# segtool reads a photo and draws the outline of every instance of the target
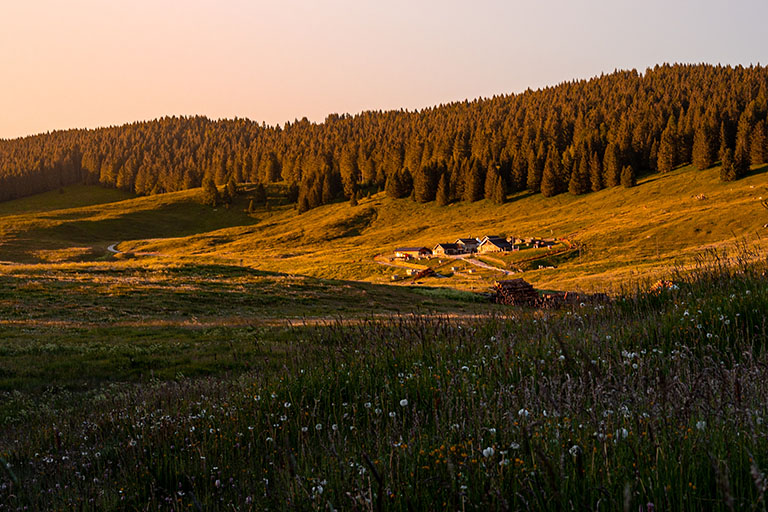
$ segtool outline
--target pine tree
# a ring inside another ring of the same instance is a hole
[[[765,121],[760,121],[754,126],[751,137],[750,144],[750,160],[752,165],[760,165],[766,162],[766,154],[767,146]]]
[[[444,206],[450,203],[450,194],[448,181],[446,173],[443,173],[440,178],[437,190],[436,199],[438,206]]]
[[[620,184],[621,165],[620,160],[618,146],[614,143],[609,143],[606,148],[604,155],[604,159],[603,163],[605,178],[605,183],[607,187],[613,187]]]
[[[749,119],[748,111],[745,111],[740,118],[737,129],[736,145],[734,152],[734,168],[737,178],[744,176],[750,169],[750,149],[751,127]]]
[[[568,190],[573,195],[580,195],[586,193],[589,189],[589,177],[588,162],[586,156],[582,154],[578,165],[571,174]]]
[[[215,207],[220,203],[220,197],[216,186],[211,176],[210,175],[206,175],[203,181],[202,200],[203,204]]]
[[[227,183],[226,188],[227,193],[230,199],[230,203],[237,195],[237,188],[236,183],[234,177],[230,177],[230,178]]]
[[[695,166],[700,170],[706,169],[715,164],[716,148],[715,139],[712,127],[707,121],[702,121],[695,131],[692,154],[692,159]]]
[[[667,126],[662,133],[657,156],[657,167],[659,172],[664,173],[671,171],[675,167],[678,153],[677,142],[677,129],[674,114],[669,119]]]
[[[738,178],[737,172],[734,166],[733,152],[730,148],[726,148],[723,153],[722,157],[721,166],[720,177],[722,181],[733,181]]]
[[[543,159],[538,158],[543,155],[540,155],[531,148],[528,153],[527,158],[528,165],[527,176],[527,189],[535,193],[540,191],[540,187],[543,170]],[[543,147],[541,145],[539,153],[543,152]]]
[[[471,202],[477,201],[483,198],[484,186],[484,177],[482,169],[478,160],[474,160],[465,179],[464,194],[464,200]]]
[[[626,166],[622,169],[621,176],[621,183],[623,187],[628,188],[634,187],[636,184],[636,177],[634,169],[632,166]]]
[[[603,187],[602,166],[597,152],[593,152],[590,158],[589,164],[590,180],[591,190],[595,192],[600,191]]]
[[[542,176],[541,186],[540,184],[541,194],[545,197],[551,197],[559,193],[561,189],[560,180],[560,159],[554,147],[552,147],[548,152]]]

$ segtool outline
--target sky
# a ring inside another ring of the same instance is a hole
[[[746,65],[768,62],[767,0],[549,0],[545,2],[508,0],[271,0],[4,0],[0,6],[0,138],[11,138],[58,129],[100,127],[173,115],[205,115],[213,119],[243,117],[273,125],[306,117],[319,123],[330,113],[357,113],[365,110],[418,109],[453,101],[513,93],[624,69],[642,70],[664,62]]]

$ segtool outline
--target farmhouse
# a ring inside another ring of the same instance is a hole
[[[477,252],[481,253],[498,252],[506,252],[515,250],[515,246],[503,238],[496,236],[486,236],[477,247]]]
[[[429,256],[432,254],[432,251],[425,247],[399,247],[401,248],[396,248],[394,253],[396,258],[403,258],[407,259],[412,258],[419,258]]]
[[[452,255],[461,254],[465,252],[462,247],[458,244],[454,243],[443,243],[436,245],[432,252],[436,255]]]
[[[479,244],[478,240],[474,238],[460,238],[456,240],[455,244],[461,247],[463,251],[467,253],[471,253],[476,251]]]

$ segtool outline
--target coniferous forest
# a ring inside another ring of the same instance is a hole
[[[621,71],[587,80],[566,82],[540,90],[453,103],[415,111],[367,111],[354,116],[330,114],[322,124],[304,119],[280,126],[269,126],[244,119],[213,121],[204,117],[172,117],[114,127],[60,131],[0,142],[0,201],[80,183],[113,187],[140,194],[156,194],[213,184],[285,182],[292,186],[299,213],[335,200],[350,199],[363,190],[381,189],[393,197],[409,197],[418,202],[476,201],[485,198],[502,203],[508,193],[526,190],[549,197],[562,193],[583,194],[619,185],[632,186],[639,174],[668,171],[690,162],[701,170],[722,162],[721,179],[731,181],[767,160],[768,68],[760,66],[661,65],[644,72]]]

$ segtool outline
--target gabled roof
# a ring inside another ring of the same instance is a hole
[[[435,246],[435,250],[439,247],[441,247],[445,250],[460,250],[461,248],[459,244],[453,243],[440,243]]]
[[[502,238],[498,237],[487,237],[481,242],[481,246],[485,244],[491,244],[501,249],[505,249],[509,250],[513,249],[515,245]]]
[[[455,244],[472,245],[476,245],[480,242],[477,239],[473,238],[460,238],[456,240]]]
[[[395,249],[395,252],[416,252],[425,251],[429,251],[431,250],[426,247],[400,247]]]

